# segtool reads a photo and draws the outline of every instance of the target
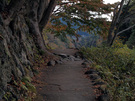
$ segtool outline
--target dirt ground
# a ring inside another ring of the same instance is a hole
[[[54,66],[44,67],[40,70],[40,76],[38,76],[37,75],[36,80],[40,82],[41,83],[36,83],[38,97],[34,100],[37,101],[95,101],[95,96],[94,91],[92,87],[91,81],[87,78],[86,79],[86,75],[84,75],[84,69],[81,64],[82,64],[83,60],[78,60],[80,61],[65,61],[61,64],[58,64]],[[73,54],[78,51],[73,49],[72,49],[69,49],[65,50],[53,50],[53,52],[58,53],[62,53],[70,55],[74,55]]]

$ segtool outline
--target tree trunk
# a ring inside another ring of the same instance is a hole
[[[47,23],[50,17],[51,13],[54,9],[56,4],[55,5],[56,1],[57,0],[51,0],[48,6],[48,9],[47,7],[43,14],[43,16],[40,22],[39,21],[39,26],[41,33],[43,30],[43,29]]]
[[[46,51],[45,43],[43,38],[42,31],[45,26],[47,23],[52,12],[54,7],[55,7],[55,0],[51,0],[50,2],[47,0],[32,0],[34,1],[29,0],[28,2],[29,6],[28,19],[29,26],[30,28],[30,32],[35,36],[34,39],[35,42],[37,46],[40,51],[43,51],[48,54],[50,53]],[[44,4],[46,5],[43,5]]]
[[[113,39],[116,35],[115,34],[113,35],[115,29],[117,24],[118,24],[118,23],[120,19],[119,20],[120,16],[120,15],[122,11],[124,3],[125,0],[122,0],[120,4],[120,6],[119,10],[118,8],[119,6],[119,5],[116,6],[114,10],[114,15],[110,28],[108,33],[108,37],[107,42],[108,46],[111,46],[112,44]],[[117,11],[116,13],[117,10],[118,9],[118,13]]]
[[[130,19],[131,16],[135,14],[134,13],[132,14],[127,15],[128,12],[130,8],[130,4],[132,0],[128,0],[127,3],[127,5],[124,5],[125,0],[121,0],[121,3],[119,5],[118,4],[114,10],[114,16],[111,24],[110,29],[108,33],[108,41],[107,39],[108,46],[112,46],[115,39],[118,35],[119,34],[128,30],[134,27],[134,25],[132,26],[128,26],[130,27],[122,31],[118,32],[120,27],[122,27],[120,26],[128,20],[126,19]],[[124,10],[123,7],[123,6],[125,6]],[[118,12],[115,11],[119,10],[118,11]],[[114,32],[114,36],[113,34]]]
[[[44,41],[42,34],[43,29],[47,23],[52,12],[54,8],[56,0],[10,0],[10,3],[7,3],[7,0],[1,0],[0,3],[0,100],[8,90],[8,92],[12,91],[11,92],[12,97],[15,97],[19,91],[20,95],[21,95],[21,91],[17,90],[17,93],[13,94],[16,90],[13,91],[13,89],[11,90],[12,86],[7,84],[10,83],[8,84],[15,82],[13,81],[20,82],[23,77],[27,75],[32,76],[32,72],[33,68],[32,69],[32,64],[34,61],[34,54],[35,50],[42,51],[43,51],[47,54],[50,54],[46,49]],[[27,67],[31,67],[31,69],[29,68]]]

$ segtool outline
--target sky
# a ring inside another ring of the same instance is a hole
[[[110,3],[111,4],[122,0],[104,0],[105,3]]]
[[[109,3],[112,4],[116,2],[120,2],[122,0],[103,0],[105,4]],[[102,17],[108,18],[109,21],[111,21],[111,17],[108,16],[110,15],[103,15]],[[66,1],[68,0],[64,0],[62,1]],[[57,5],[56,10],[58,7]]]

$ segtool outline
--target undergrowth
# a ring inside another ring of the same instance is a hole
[[[93,66],[99,71],[100,75],[105,82],[106,82],[108,91],[111,99],[109,100],[114,101],[135,101],[135,50],[133,50],[129,49],[126,45],[117,45],[117,47],[114,43],[114,46],[110,48],[106,47],[102,47],[98,48],[97,47],[87,48],[82,48],[81,51],[83,53],[84,57],[88,59],[93,61]]]

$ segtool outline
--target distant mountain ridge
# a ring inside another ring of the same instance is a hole
[[[87,31],[83,32],[85,31],[78,31],[77,34],[83,36],[90,36],[90,35]],[[60,18],[60,20],[63,24],[67,25],[67,23],[66,22],[61,19],[63,18]],[[78,27],[79,26],[75,26],[71,28],[77,29]],[[80,22],[80,24],[81,24],[81,23]]]

